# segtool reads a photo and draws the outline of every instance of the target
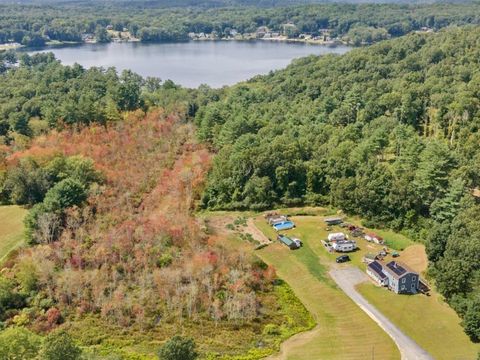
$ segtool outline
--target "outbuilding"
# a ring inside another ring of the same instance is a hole
[[[384,272],[383,271],[383,267],[381,263],[377,261],[374,261],[369,264],[368,264],[366,272],[376,283],[382,286],[387,286],[388,284],[388,279]]]
[[[284,235],[280,234],[277,237],[280,242],[287,246],[292,250],[297,249],[301,247],[301,242],[298,238],[294,240]]]
[[[343,219],[340,217],[332,217],[328,218],[325,218],[324,220],[326,224],[330,226],[335,225],[337,225],[343,223]]]
[[[364,237],[366,241],[373,242],[379,244],[384,244],[384,239],[381,237],[373,233],[366,233]]]

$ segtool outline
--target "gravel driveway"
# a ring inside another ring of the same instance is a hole
[[[360,295],[355,288],[356,285],[368,279],[367,275],[357,268],[350,267],[344,268],[336,268],[331,270],[330,275],[336,283],[357,305],[381,327],[394,341],[397,345],[401,354],[402,360],[433,360],[430,354],[423,349],[414,341],[406,335],[371,304],[361,295]]]

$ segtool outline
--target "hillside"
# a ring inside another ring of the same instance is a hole
[[[6,326],[23,325],[38,334],[46,334],[55,329],[65,329],[90,354],[119,356],[135,359],[152,359],[162,342],[179,333],[193,337],[203,355],[239,355],[250,351],[253,358],[274,352],[280,339],[310,326],[311,320],[307,313],[284,325],[284,319],[292,311],[304,311],[286,285],[274,287],[275,271],[252,256],[223,247],[222,239],[210,236],[205,232],[203,223],[193,216],[192,211],[201,191],[204,177],[209,168],[211,155],[205,147],[194,140],[192,124],[185,124],[177,114],[156,110],[145,115],[141,112],[127,114],[122,121],[106,126],[91,125],[80,130],[65,130],[38,137],[24,150],[10,152],[6,159],[7,179],[16,186],[20,169],[27,171],[24,176],[39,182],[44,176],[52,182],[42,200],[38,199],[26,218],[30,247],[19,253],[2,272],[1,320]],[[283,335],[272,337],[262,330],[268,324],[282,328]],[[254,344],[260,340],[263,344],[261,351],[254,350]],[[78,200],[78,194],[86,190],[87,196]],[[74,185],[84,179],[78,190]],[[12,196],[21,193],[13,188]]]
[[[480,230],[476,222],[480,209],[473,191],[479,187],[480,93],[480,27],[450,28],[437,34],[411,35],[365,48],[354,50],[343,56],[312,57],[298,60],[285,70],[256,78],[226,90],[219,99],[200,109],[196,117],[200,139],[211,143],[217,152],[202,200],[204,207],[216,209],[266,209],[280,205],[333,205],[351,214],[359,214],[367,219],[365,224],[402,230],[415,239],[426,242],[431,274],[437,282],[438,289],[463,318],[466,331],[475,341],[480,338],[478,310],[478,281],[479,267]]]

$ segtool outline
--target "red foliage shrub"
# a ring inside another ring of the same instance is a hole
[[[51,308],[46,311],[46,316],[48,324],[52,327],[55,325],[60,324],[62,319],[62,316],[60,310],[54,307]]]

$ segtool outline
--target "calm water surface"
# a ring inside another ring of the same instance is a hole
[[[260,74],[266,74],[270,71],[286,67],[293,59],[313,54],[318,55],[332,53],[343,54],[351,49],[344,46],[330,47],[315,45],[258,41],[249,42],[235,41],[206,41],[204,42],[194,42],[159,44],[129,43],[87,44],[77,46],[45,49],[37,52],[53,52],[57,58],[67,65],[78,63],[85,67],[99,66],[106,67],[115,67],[119,70],[130,69],[144,77],[149,76],[159,77],[163,80],[170,79],[177,83],[187,87],[196,87],[202,84],[207,84],[213,87],[219,87],[236,83]]]

